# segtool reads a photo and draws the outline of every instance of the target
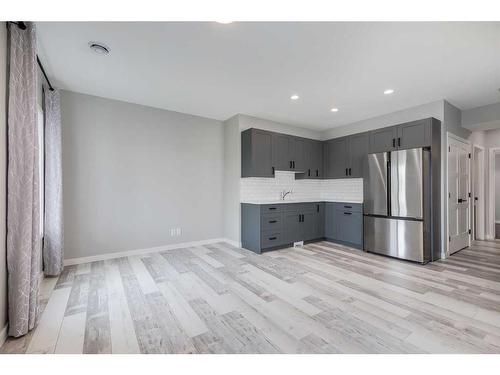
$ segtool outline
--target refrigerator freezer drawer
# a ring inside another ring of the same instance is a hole
[[[386,255],[397,258],[409,260],[424,263],[430,260],[424,248],[424,243],[423,222],[421,221],[364,216],[364,250],[371,252]]]

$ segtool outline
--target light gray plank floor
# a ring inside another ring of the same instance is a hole
[[[463,250],[447,259],[422,266],[325,242],[306,245],[302,248],[289,248],[260,255],[222,243],[66,267],[59,279],[46,279],[42,287],[41,314],[37,328],[24,338],[8,339],[0,351],[4,353],[500,353],[500,241],[476,241],[471,248]]]

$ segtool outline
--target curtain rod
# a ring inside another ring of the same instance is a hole
[[[49,86],[49,90],[52,91],[54,91],[54,89],[50,82],[50,81],[41,62],[37,54],[36,56],[37,62],[42,72],[45,79]],[[10,23],[16,24],[21,30],[26,30],[27,26],[26,26],[25,22],[20,21],[14,22],[10,21]]]

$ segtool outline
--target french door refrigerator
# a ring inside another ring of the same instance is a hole
[[[428,262],[431,257],[430,207],[431,201],[431,168],[430,149],[416,148],[383,153],[369,154],[364,175],[364,250],[389,256],[424,263]]]

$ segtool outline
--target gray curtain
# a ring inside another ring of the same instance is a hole
[[[62,196],[61,144],[61,127],[60,94],[58,90],[45,90],[45,132],[44,136],[45,140],[45,201],[44,240],[43,249],[44,271],[46,275],[52,276],[56,276],[60,274],[63,268],[63,257]]]
[[[17,337],[25,334],[34,327],[37,318],[39,285],[41,274],[40,262],[41,258],[40,227],[39,170],[38,141],[36,99],[37,90],[36,45],[35,26],[31,23],[27,23],[27,30],[22,30],[13,24],[9,24],[9,74],[8,97],[8,147],[7,200],[7,243],[9,335]]]

